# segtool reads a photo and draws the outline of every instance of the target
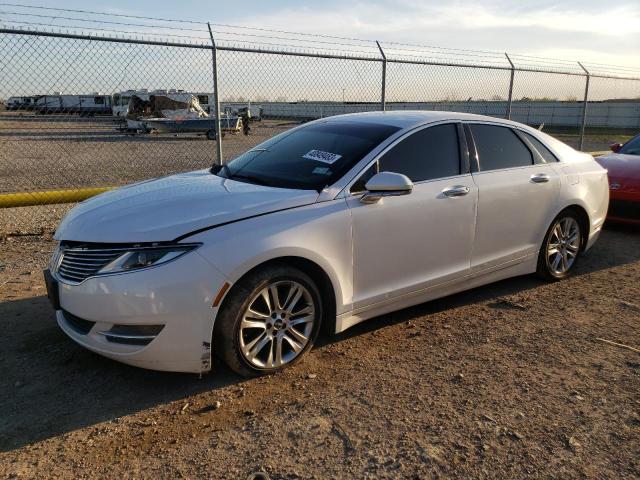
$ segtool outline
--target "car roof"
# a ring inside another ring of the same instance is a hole
[[[507,120],[481,115],[457,112],[442,111],[410,110],[392,111],[383,111],[367,112],[338,115],[324,118],[323,121],[332,122],[362,122],[383,124],[395,126],[403,129],[422,124],[445,120],[476,121],[489,121],[501,123],[508,125],[516,125],[521,126],[521,124]]]

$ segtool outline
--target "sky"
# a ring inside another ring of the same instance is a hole
[[[194,21],[198,24],[180,23],[22,7],[0,2],[0,21],[26,21],[24,28],[48,30],[47,23],[57,30],[97,28],[96,35],[123,28],[127,37],[139,34],[159,36],[144,38],[166,40],[166,35],[197,35],[201,44],[209,45],[205,22],[212,22],[216,39],[232,42],[273,42],[290,46],[295,32],[381,41],[390,58],[423,56],[412,47],[390,43],[417,44],[458,50],[429,49],[425,54],[434,62],[501,65],[501,70],[437,65],[426,68],[409,63],[389,62],[386,78],[388,102],[459,99],[506,99],[510,83],[509,66],[503,52],[544,57],[550,60],[511,56],[517,67],[583,73],[576,61],[584,62],[592,73],[640,77],[640,0],[576,0],[527,2],[498,0],[472,1],[468,0],[438,1],[399,0],[343,1],[262,0],[211,1],[107,0],[92,2],[77,0],[12,0],[23,5],[102,12],[110,14]],[[108,42],[91,43],[51,38],[10,36],[8,43],[0,44],[0,67],[6,64],[4,81],[0,86],[0,96],[95,92],[109,93],[140,88],[181,88],[194,92],[211,90],[211,55],[209,50],[168,47],[144,47]],[[219,50],[219,81],[222,99],[256,99],[373,101],[379,97],[381,63],[373,62],[269,55]],[[574,101],[583,97],[585,77],[522,71],[515,75],[513,98],[557,98]],[[640,81],[591,78],[590,98],[597,100],[611,98],[640,98]],[[359,49],[379,60],[380,56],[375,43],[346,42],[332,38],[307,37],[305,49]],[[224,27],[219,24],[247,26],[254,30]],[[623,67],[603,67],[595,64],[619,65]]]
[[[494,0],[482,1],[457,0],[451,1],[387,0],[357,1],[243,0],[234,2],[197,0],[166,1],[152,0],[109,0],[98,2],[75,0],[41,0],[36,2],[22,1],[18,3],[64,8],[85,9],[124,14],[145,15],[166,18],[198,20],[304,32],[431,45],[467,49],[476,49],[526,54],[596,63],[613,64],[640,68],[640,0],[570,0],[560,1],[542,0],[531,2]]]

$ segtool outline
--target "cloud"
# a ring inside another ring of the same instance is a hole
[[[561,2],[546,0],[531,4],[496,0],[479,3],[465,0],[442,3],[406,0],[401,2],[328,2],[290,6],[271,13],[261,15],[249,19],[245,16],[234,19],[238,23],[261,27],[331,35],[426,44],[444,47],[491,50],[500,52],[506,50],[516,53],[543,54],[560,59],[564,55],[591,61],[614,61],[625,65],[640,66],[640,56],[636,53],[640,40],[640,5],[637,1],[609,0],[605,6],[600,0],[578,0]]]
[[[607,35],[619,37],[635,34],[640,34],[640,11],[629,6],[601,12],[597,14],[574,10],[567,10],[563,11],[555,7],[539,11],[533,11],[523,15],[516,16],[504,15],[484,9],[475,10],[472,15],[461,12],[459,16],[464,25],[470,28],[492,28],[535,27],[539,28],[573,32],[586,32],[598,35]]]

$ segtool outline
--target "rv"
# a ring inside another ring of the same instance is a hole
[[[181,102],[190,102],[191,96],[195,96],[198,100],[200,107],[206,112],[210,114],[213,108],[213,94],[204,92],[187,92],[183,90],[169,89],[157,89],[155,90],[141,89],[139,90],[129,90],[120,92],[113,94],[112,113],[114,116],[126,118],[129,112],[129,102],[134,95],[144,101],[148,101],[150,95],[160,96],[165,96],[173,100]]]
[[[29,110],[33,109],[37,96],[13,96],[9,97],[5,103],[6,110]]]
[[[82,115],[94,115],[98,114],[107,115],[112,115],[112,99],[110,95],[104,95],[97,93],[83,95],[60,95],[62,94],[40,96],[35,103],[34,110],[38,113],[44,114],[53,113],[76,113]]]

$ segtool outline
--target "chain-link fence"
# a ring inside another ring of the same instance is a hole
[[[207,167],[218,161],[227,161],[251,147],[288,128],[313,119],[352,112],[413,109],[461,111],[511,119],[542,128],[575,147],[589,151],[605,149],[607,143],[640,130],[640,79],[625,70],[603,71],[606,67],[483,52],[420,51],[393,43],[362,42],[340,48],[340,42],[315,39],[314,48],[298,48],[265,42],[215,41],[215,33],[199,41],[175,42],[175,32],[151,40],[101,35],[28,30],[15,28],[0,28],[0,100],[4,101],[0,111],[0,233],[35,233],[53,230],[63,214],[78,200],[101,191],[148,178]]]

